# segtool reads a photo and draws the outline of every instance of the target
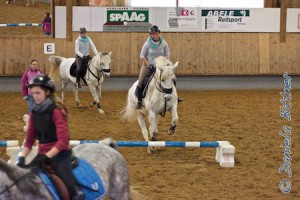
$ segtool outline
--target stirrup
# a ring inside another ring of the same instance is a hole
[[[142,102],[140,101],[138,101],[135,108],[137,109],[141,109],[142,105]]]

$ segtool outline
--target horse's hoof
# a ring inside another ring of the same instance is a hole
[[[90,103],[89,106],[91,108],[95,105],[92,103]]]
[[[98,111],[100,114],[104,114],[105,113],[102,109],[98,109]]]
[[[154,154],[156,151],[156,147],[149,147],[148,146],[147,151],[149,154]]]
[[[96,105],[98,103],[94,102],[91,102],[89,105],[90,108]]]
[[[169,131],[168,129],[168,134],[171,135],[175,133],[176,125],[172,126],[171,124]]]

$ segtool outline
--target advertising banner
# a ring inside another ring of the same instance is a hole
[[[104,32],[148,32],[151,25],[149,22],[149,9],[147,8],[133,8],[121,7],[119,8],[107,8],[106,11],[106,23],[105,23],[103,28]]]
[[[203,30],[214,31],[245,31],[249,29],[250,17],[250,10],[203,10],[201,11],[202,21],[202,28]]]
[[[168,19],[167,27],[172,28],[184,28],[182,29],[189,28],[197,28],[197,8],[186,8],[188,9],[182,8],[168,8],[167,15],[167,21]]]

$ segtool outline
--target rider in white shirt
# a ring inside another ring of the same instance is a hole
[[[80,70],[84,59],[90,59],[89,50],[90,52],[90,47],[92,47],[92,50],[95,55],[99,54],[91,38],[86,35],[87,31],[85,27],[81,27],[79,31],[80,31],[80,35],[79,36],[76,40],[75,44],[76,62],[77,67],[76,70],[76,84],[77,88],[80,88]]]

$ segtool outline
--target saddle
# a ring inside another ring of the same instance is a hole
[[[87,199],[98,199],[104,196],[105,192],[105,188],[99,176],[92,166],[88,162],[83,159],[72,156],[72,161],[73,173],[76,180],[76,184],[80,191],[84,193]],[[58,176],[51,165],[46,165],[44,168],[38,169],[37,173],[48,188],[55,200],[61,200],[70,199],[70,196],[66,187],[62,180]]]
[[[149,65],[148,69],[149,71],[148,75],[145,77],[142,85],[142,97],[143,99],[146,95],[147,90],[150,82],[154,76],[154,75],[156,71],[156,67],[153,65]],[[135,95],[137,98],[137,91],[135,91]]]
[[[86,73],[88,68],[89,62],[91,58],[85,58],[87,59],[83,59],[82,64],[82,65],[79,72],[80,72],[80,77],[87,86],[87,83],[84,77],[85,77]],[[76,77],[76,73],[77,65],[75,60],[74,63],[71,65],[70,70],[69,72],[72,77]]]

